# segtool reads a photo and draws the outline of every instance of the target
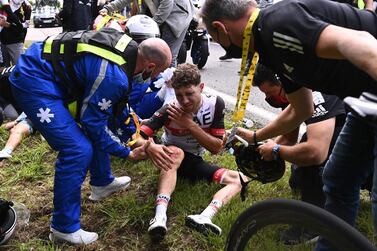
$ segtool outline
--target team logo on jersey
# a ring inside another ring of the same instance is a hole
[[[312,91],[313,101],[314,105],[318,105],[324,103],[325,103],[324,97],[323,96],[320,92],[314,91],[313,93]]]
[[[273,32],[273,45],[277,48],[287,49],[293,52],[296,52],[303,55],[304,53],[302,43],[297,39],[293,37],[276,32]]]
[[[322,116],[328,113],[328,112],[322,105],[318,105],[315,109],[315,110],[312,117],[313,118],[317,117]]]
[[[290,66],[285,63],[283,63],[283,65],[289,74],[290,73],[294,70],[294,67]]]

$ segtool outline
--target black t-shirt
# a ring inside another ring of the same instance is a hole
[[[307,119],[305,122],[306,125],[312,124],[326,120],[335,117],[337,121],[338,120],[341,120],[337,123],[340,123],[344,120],[345,114],[344,104],[343,103],[340,99],[333,95],[327,95],[316,91],[314,92],[313,93],[313,98],[314,112],[311,118]]]
[[[377,82],[364,72],[345,60],[322,59],[316,56],[315,49],[319,36],[325,27],[331,24],[358,30],[365,30],[377,38],[377,17],[375,13],[364,10],[358,10],[349,5],[323,0],[285,0],[261,11],[257,21],[253,28],[256,49],[259,53],[261,62],[279,74],[287,78],[284,88],[287,93],[291,93],[303,86],[323,93],[336,95],[342,98],[349,96],[358,97],[364,90],[377,94]]]

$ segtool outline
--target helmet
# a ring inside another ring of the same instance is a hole
[[[0,199],[0,245],[8,241],[9,239],[12,235],[16,227],[17,215],[16,211],[12,208],[13,204],[14,203]]]
[[[258,145],[253,145],[245,146],[239,142],[238,142],[234,153],[236,160],[237,165],[241,172],[245,175],[264,184],[278,180],[284,175],[285,171],[285,162],[280,157],[276,160],[270,161],[264,161],[258,151],[256,151]]]
[[[132,16],[128,21],[127,20],[125,32],[137,42],[139,43],[147,38],[160,37],[160,31],[157,23],[151,18],[145,15],[138,15]]]

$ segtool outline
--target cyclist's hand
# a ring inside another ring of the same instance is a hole
[[[99,12],[100,15],[104,16],[108,15],[108,10],[106,8],[102,8]]]

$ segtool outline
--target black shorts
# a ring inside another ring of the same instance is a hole
[[[190,181],[194,181],[206,179],[209,182],[211,182],[216,171],[222,168],[218,166],[213,164],[208,163],[200,156],[198,156],[188,152],[184,152],[185,155],[183,160],[179,168],[177,173],[179,177],[183,177],[189,179]]]

